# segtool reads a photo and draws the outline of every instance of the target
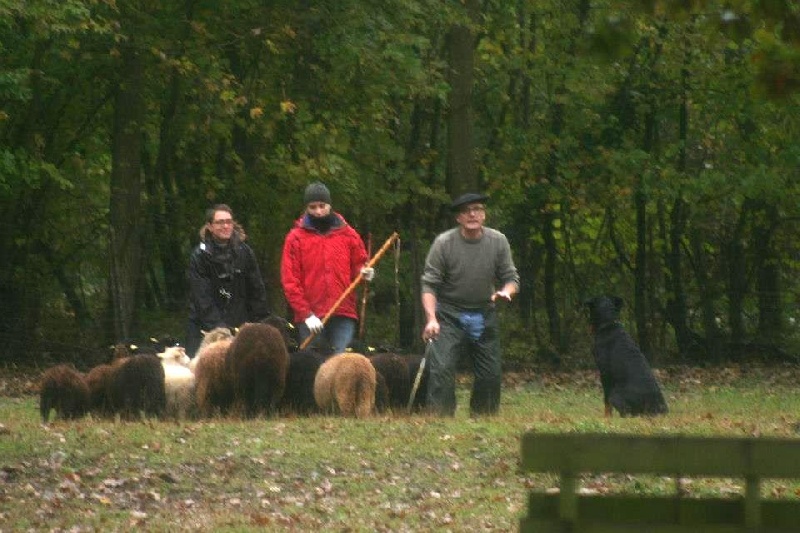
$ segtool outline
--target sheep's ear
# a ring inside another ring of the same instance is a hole
[[[201,328],[201,333],[203,336],[204,337],[208,335],[209,331],[203,330]]]
[[[154,343],[159,343],[158,339],[154,338],[155,337],[150,337],[149,340]]]
[[[238,327],[235,328],[234,327],[232,331],[234,336],[238,334],[240,328]]]

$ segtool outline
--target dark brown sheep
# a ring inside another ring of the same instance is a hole
[[[86,375],[86,381],[89,391],[89,410],[94,414],[100,416],[107,416],[111,414],[110,407],[108,400],[108,390],[111,376],[114,369],[114,364],[99,364],[92,368]]]
[[[89,411],[98,416],[109,416],[113,414],[111,408],[108,397],[108,393],[110,386],[110,380],[116,365],[127,359],[133,355],[134,348],[132,344],[124,342],[119,342],[112,346],[112,358],[110,362],[97,365],[90,369],[85,378],[89,391]]]
[[[76,370],[72,365],[60,364],[46,370],[42,376],[40,384],[40,413],[43,423],[48,423],[50,410],[54,410],[56,419],[66,420],[79,418],[85,415],[89,406],[89,390],[83,375]]]
[[[160,359],[154,355],[147,354],[129,357],[115,363],[107,387],[108,400],[110,408],[113,413],[118,413],[124,418],[134,418],[141,415],[150,416],[162,416],[166,405],[165,373]]]
[[[245,417],[252,417],[261,414],[272,415],[284,393],[289,364],[289,357],[283,334],[273,326],[262,323],[245,323],[236,334],[228,352],[226,364],[228,371],[232,377],[236,402],[242,408]]]

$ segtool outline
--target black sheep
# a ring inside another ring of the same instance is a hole
[[[623,303],[620,297],[604,295],[593,298],[586,302],[589,314],[589,319],[594,335],[593,354],[599,372],[604,395],[605,415],[611,416],[612,408],[617,410],[621,416],[654,415],[666,413],[668,408],[658,383],[645,357],[635,342],[625,330],[618,319]]]
[[[394,353],[380,353],[368,356],[370,361],[378,372],[383,376],[388,393],[388,404],[391,409],[405,409],[407,406],[411,389],[411,380],[409,370],[409,366],[402,356]]]
[[[376,412],[382,414],[387,412],[391,408],[390,403],[390,398],[389,389],[385,377],[376,368],[375,408]]]
[[[426,360],[426,364],[422,372],[419,385],[415,395],[413,403],[411,407],[411,412],[418,412],[424,410],[427,405],[427,395],[429,376],[429,366]],[[410,383],[412,390],[423,359],[423,355],[412,354],[404,357],[408,366]],[[406,401],[410,398],[410,394]]]
[[[125,418],[133,418],[143,413],[146,416],[162,416],[166,405],[165,372],[160,360],[156,355],[145,354],[122,359],[115,363],[107,384],[107,397],[110,409],[114,413],[118,413]]]
[[[286,412],[291,412],[302,415],[308,415],[319,411],[314,398],[314,382],[316,374],[325,359],[323,355],[313,350],[306,349],[289,353],[289,362],[284,393],[280,403],[281,409]]]

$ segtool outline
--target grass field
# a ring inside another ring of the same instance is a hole
[[[190,531],[513,531],[525,511],[526,491],[555,487],[555,477],[523,474],[518,470],[519,438],[526,430],[549,432],[618,432],[625,433],[800,437],[800,368],[785,367],[765,369],[720,368],[701,370],[682,368],[662,370],[660,376],[672,412],[655,419],[604,419],[599,384],[594,372],[507,374],[500,416],[470,420],[467,413],[469,379],[465,377],[459,388],[459,409],[453,419],[401,414],[358,420],[333,417],[279,418],[248,421],[221,419],[176,423],[153,421],[129,423],[90,419],[41,425],[33,375],[0,376],[0,531]],[[645,493],[658,493],[675,489],[668,479],[597,475],[583,478],[584,491],[613,492],[623,487]],[[694,480],[687,488],[691,494],[741,495],[741,480]],[[773,497],[800,498],[799,480],[779,480],[764,487]]]

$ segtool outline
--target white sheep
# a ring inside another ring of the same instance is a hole
[[[158,354],[164,369],[165,377],[166,407],[165,414],[170,418],[181,419],[196,411],[195,392],[195,375],[189,367],[190,360],[182,346],[167,347],[164,352]]]

